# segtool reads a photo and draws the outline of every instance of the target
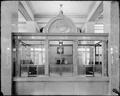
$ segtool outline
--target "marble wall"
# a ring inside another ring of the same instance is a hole
[[[119,58],[120,60],[119,55],[119,49],[120,51],[119,45],[120,41],[119,43],[120,36],[119,29],[119,5],[117,4],[120,4],[116,1],[104,1],[103,4],[104,12],[103,10],[104,20],[104,31],[105,33],[109,33],[108,42],[108,74],[110,78],[109,91],[110,91],[109,94],[115,94],[112,91],[113,88],[117,88],[115,89],[119,90],[119,86],[120,86],[119,82],[120,80],[119,76],[120,72],[120,66],[119,68],[120,64],[119,66],[120,63]]]
[[[11,58],[12,58],[11,50],[12,52],[11,47],[12,47],[11,44],[11,33],[13,32],[17,32],[17,25],[18,21],[17,23],[18,16],[17,11],[18,13],[18,1],[2,1],[1,4],[1,91],[2,91],[4,95],[11,95],[12,85],[12,62]]]

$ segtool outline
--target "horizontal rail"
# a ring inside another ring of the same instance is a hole
[[[18,36],[101,36],[108,37],[108,33],[14,33],[14,32],[11,34]]]

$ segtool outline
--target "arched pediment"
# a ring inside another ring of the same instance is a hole
[[[73,33],[77,32],[77,29],[73,22],[67,17],[65,15],[64,16],[62,12],[60,12],[59,15],[58,15],[50,20],[46,26],[45,25],[44,32],[47,33]]]

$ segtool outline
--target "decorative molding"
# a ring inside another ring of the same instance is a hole
[[[52,18],[58,16],[56,15],[46,15],[36,14],[35,13],[34,18]],[[87,16],[85,15],[65,15],[65,16],[73,18],[87,18]]]
[[[47,24],[49,22],[37,22],[37,24]],[[86,22],[74,22],[74,24],[84,24]]]
[[[77,32],[77,29],[75,25],[71,19],[64,15],[63,16],[63,12],[61,10],[58,15],[54,18],[53,18],[48,22],[44,28],[43,32],[45,32],[50,33],[48,32],[52,33],[56,32],[60,33],[58,32],[63,33],[67,32],[65,33],[73,32]]]
[[[28,33],[30,32],[26,33],[13,33],[15,32],[11,33],[16,36],[20,36],[18,35],[25,36],[76,36],[74,37],[78,36],[79,38],[79,36],[83,37],[83,36],[87,37],[91,36],[94,37],[98,37],[96,38],[100,37],[98,38],[103,37],[107,37],[108,39],[109,34],[107,33]]]

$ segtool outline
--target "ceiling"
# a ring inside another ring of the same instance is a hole
[[[36,15],[40,15],[44,16],[49,15],[57,15],[59,12],[60,8],[60,4],[64,5],[62,7],[62,9],[65,15],[73,15],[86,16],[88,15],[96,1],[29,1],[30,6],[35,16]]]
[[[81,28],[84,24],[85,23],[86,23],[87,18],[89,14],[92,10],[97,1],[26,1],[28,4],[34,16],[34,19],[37,23],[39,27],[44,27],[49,21],[50,20],[54,17],[58,15],[60,10],[60,4],[62,4],[63,5],[61,9],[63,10],[63,14],[70,18],[76,26],[77,27]],[[20,17],[22,17],[21,15]]]

